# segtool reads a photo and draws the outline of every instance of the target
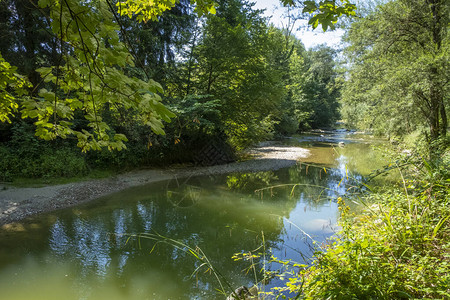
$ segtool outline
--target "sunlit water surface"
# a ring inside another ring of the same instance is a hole
[[[334,134],[299,136],[287,140],[287,144],[302,146],[311,149],[311,156],[295,166],[276,171],[249,173],[236,173],[220,176],[205,176],[166,181],[130,189],[83,205],[42,215],[17,225],[14,230],[0,230],[0,299],[10,300],[43,299],[226,299],[215,291],[219,286],[214,276],[204,268],[194,272],[201,263],[183,249],[141,238],[130,238],[129,234],[156,233],[181,242],[194,248],[198,246],[233,287],[252,286],[262,275],[245,271],[251,262],[232,260],[232,254],[265,251],[279,258],[307,263],[312,253],[311,238],[320,243],[335,233],[338,214],[336,197],[346,193],[375,168],[381,167],[381,159],[372,146],[376,141],[342,131]],[[266,290],[282,284],[277,278],[266,282]],[[279,266],[274,264],[265,266],[274,270]],[[337,146],[343,140],[346,147]]]

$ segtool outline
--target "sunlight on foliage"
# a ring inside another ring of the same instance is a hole
[[[171,9],[176,6],[177,0],[128,0],[119,2],[116,5],[120,14],[130,17],[136,16],[137,20],[146,22],[149,21],[157,21],[159,16],[163,14],[166,11]],[[196,5],[194,11],[200,16],[210,13],[214,14],[216,13],[214,1],[210,0],[191,0],[191,4]]]
[[[74,134],[78,140],[78,145],[83,151],[100,150],[104,147],[120,150],[125,148],[126,135],[114,133],[109,125],[102,119],[102,111],[108,111],[119,116],[123,110],[137,110],[137,121],[147,125],[157,134],[164,134],[162,120],[168,121],[174,116],[161,102],[161,97],[157,94],[162,92],[162,87],[152,80],[147,82],[137,78],[128,76],[120,69],[133,65],[133,60],[124,44],[119,41],[119,26],[113,22],[113,16],[106,2],[100,1],[86,3],[70,0],[56,2],[41,0],[39,3],[42,8],[51,7],[52,29],[59,39],[61,56],[66,62],[60,66],[42,67],[37,70],[45,82],[53,85],[53,90],[42,89],[39,91],[40,101],[29,99],[23,102],[22,118],[36,118],[36,135],[46,140],[50,140],[60,137],[65,138]],[[82,111],[90,129],[77,130],[73,126],[74,113]]]
[[[12,66],[7,62],[3,58],[0,53],[0,118],[0,122],[6,122],[11,123],[11,117],[13,113],[18,111],[19,105],[17,101],[16,96],[22,97],[20,96],[26,95],[28,87],[31,87],[31,84],[23,77],[16,73],[16,68]],[[13,93],[10,92],[11,88],[15,92]]]
[[[312,14],[312,17],[310,18],[308,23],[315,29],[321,24],[323,31],[327,31],[329,28],[333,30],[335,29],[335,25],[340,17],[345,16],[356,16],[356,5],[348,0],[336,1],[338,0],[326,0],[317,2],[315,1],[307,1],[285,0],[281,0],[283,5],[296,7],[297,6],[303,6],[302,12]]]
[[[351,211],[344,198],[338,197],[341,231],[325,245],[323,249],[316,249],[311,265],[299,269],[289,268],[293,275],[285,281],[285,286],[274,290],[278,293],[289,291],[294,292],[303,299],[393,299],[408,298],[421,299],[425,298],[442,299],[450,297],[450,276],[448,272],[450,265],[450,244],[447,240],[450,236],[450,211],[448,211],[450,183],[448,179],[448,170],[437,169],[424,160],[418,160],[415,171],[416,175],[406,181],[407,194],[401,188],[367,196],[363,199],[347,199],[358,202],[366,208],[358,215]],[[291,261],[281,261],[281,264],[290,265]]]

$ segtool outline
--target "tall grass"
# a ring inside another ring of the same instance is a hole
[[[153,242],[153,246],[150,252],[151,254],[159,244],[164,244],[184,252],[192,257],[200,263],[193,272],[191,276],[192,278],[201,270],[202,270],[211,274],[215,277],[218,287],[216,290],[225,297],[228,295],[238,300],[246,298],[238,295],[226,277],[215,266],[199,246],[192,247],[181,241],[170,238],[155,232],[153,233],[127,234],[128,237],[126,243],[133,239],[137,241],[139,248],[141,248],[141,239],[149,240]]]
[[[337,198],[341,215],[340,221],[341,231],[322,249],[316,249],[312,265],[301,270],[284,288],[294,293],[298,297],[304,299],[450,299],[450,201],[449,197],[450,183],[448,167],[442,167],[443,162],[434,165],[422,159],[417,159],[414,164],[410,164],[398,187],[391,187],[381,192],[373,193],[357,200],[366,207],[357,214],[351,212],[346,202],[350,199]]]

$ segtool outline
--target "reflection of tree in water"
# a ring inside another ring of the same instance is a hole
[[[150,255],[149,251],[155,246],[152,241],[143,239],[126,242],[127,236],[120,236],[124,233],[155,232],[192,246],[199,245],[213,263],[234,286],[248,283],[253,280],[253,275],[240,272],[246,267],[246,263],[232,263],[231,258],[236,251],[249,251],[259,247],[262,241],[256,237],[263,230],[268,246],[275,245],[283,226],[282,220],[264,217],[260,216],[265,209],[257,205],[259,200],[245,194],[230,193],[223,189],[212,188],[209,183],[200,183],[194,179],[177,187],[159,184],[145,197],[139,196],[132,206],[133,199],[129,196],[126,202],[131,204],[112,207],[88,205],[80,209],[80,214],[68,214],[58,219],[51,228],[50,246],[55,254],[66,257],[70,256],[79,266],[78,272],[89,278],[94,274],[101,277],[117,274],[119,284],[125,294],[133,285],[131,281],[138,276],[144,278],[150,274],[170,274],[165,284],[174,286],[172,290],[164,291],[164,295],[154,296],[176,298],[181,294],[183,299],[206,294],[214,298],[217,285],[211,274],[200,272],[195,279],[188,279],[198,264],[188,253],[161,243],[156,246]],[[187,187],[200,192],[201,196],[195,204],[186,207],[174,205],[174,194],[182,198],[182,192]],[[276,207],[276,214],[288,214],[282,209]],[[169,195],[167,191],[176,191]]]
[[[264,172],[244,173],[238,173],[232,174],[227,176],[227,186],[231,189],[239,190],[244,191],[253,191],[258,188],[270,186],[274,182],[278,180],[278,178],[273,171],[268,171]]]
[[[361,175],[349,172],[346,167],[346,160],[338,161],[338,168],[331,168],[319,165],[305,164],[299,163],[292,167],[279,170],[272,176],[270,182],[268,179],[266,185],[261,179],[254,189],[262,199],[282,199],[296,204],[301,199],[311,205],[319,207],[329,200],[334,201],[339,196],[347,193],[348,190],[354,187],[360,187],[360,182],[364,179]],[[263,177],[259,174],[252,177],[252,173],[247,173],[232,178],[236,180],[242,179],[243,183],[236,183],[235,186],[246,186],[249,178],[258,178]],[[268,178],[270,174],[265,174],[264,178]],[[268,172],[259,172],[258,174]]]
[[[167,200],[169,200],[174,206],[179,207],[188,207],[196,204],[200,200],[202,190],[201,185],[198,178],[194,178],[193,181],[190,177],[188,178],[179,179],[175,178],[167,182],[166,191]]]

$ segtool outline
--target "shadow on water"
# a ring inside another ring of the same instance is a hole
[[[372,155],[370,148],[361,151],[361,143],[350,143],[341,149],[324,145],[322,140],[314,144],[314,135],[292,138],[289,143],[299,145],[311,144],[312,157],[292,167],[279,170],[173,179],[126,190],[90,203],[40,216],[0,232],[0,287],[3,299],[218,299],[216,279],[208,272],[192,273],[201,264],[182,249],[144,239],[129,239],[128,233],[157,233],[194,247],[199,246],[215,266],[230,282],[232,286],[251,285],[255,280],[254,274],[242,272],[249,263],[230,259],[234,253],[252,251],[261,245],[263,232],[266,247],[278,258],[299,261],[311,255],[310,241],[305,232],[319,242],[334,234],[338,211],[335,199],[363,178],[364,170],[360,174],[354,155],[366,155],[366,162]],[[281,283],[274,280],[267,285],[271,287]],[[355,176],[346,180],[349,172]],[[308,166],[313,162],[321,166]]]

